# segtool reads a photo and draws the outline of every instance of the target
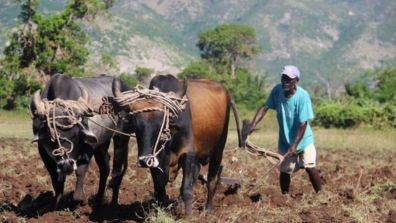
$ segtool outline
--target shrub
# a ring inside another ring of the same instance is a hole
[[[396,127],[396,106],[388,104],[386,105],[381,104],[373,100],[359,100],[348,98],[337,101],[328,101],[326,100],[318,102],[314,107],[315,113],[315,118],[312,125],[322,126],[326,128],[336,127],[337,128],[352,128],[357,127],[363,124],[379,128],[390,126],[391,127]]]

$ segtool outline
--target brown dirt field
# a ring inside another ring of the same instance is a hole
[[[181,207],[162,209],[156,208],[152,201],[153,188],[150,176],[147,169],[140,169],[135,166],[136,155],[134,145],[130,147],[129,167],[121,186],[119,206],[115,207],[104,206],[96,207],[86,204],[74,204],[70,199],[74,187],[75,177],[70,175],[67,179],[64,198],[62,204],[63,209],[59,211],[51,211],[49,205],[53,195],[50,179],[38,154],[36,144],[30,144],[28,139],[0,138],[0,222],[147,222],[160,221],[160,212],[165,213],[170,221],[191,222],[396,222],[396,152],[395,148],[384,153],[366,151],[332,150],[318,149],[318,166],[326,183],[320,194],[315,194],[304,171],[300,171],[292,176],[291,195],[285,196],[280,193],[278,182],[278,170],[276,169],[265,175],[272,163],[262,157],[255,157],[243,151],[226,148],[223,160],[224,169],[222,176],[241,180],[241,185],[232,185],[220,184],[214,200],[214,211],[207,213],[202,211],[206,198],[206,187],[198,182],[194,187],[194,204],[193,214],[188,217],[183,216]],[[97,191],[98,173],[95,161],[92,161],[85,182],[85,192],[89,197]],[[178,179],[167,188],[171,198],[177,200],[181,176],[180,172]],[[109,189],[106,195],[108,199],[112,196]]]

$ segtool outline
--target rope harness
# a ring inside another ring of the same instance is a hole
[[[77,101],[71,100],[64,100],[57,98],[51,101],[43,100],[44,106],[44,114],[43,114],[46,119],[48,128],[52,139],[57,143],[59,147],[51,152],[55,156],[60,156],[63,160],[65,156],[68,159],[68,154],[72,152],[74,147],[73,142],[67,138],[59,136],[58,128],[65,129],[69,129],[76,125],[78,125],[85,129],[81,118],[75,111],[81,112],[87,115],[93,115],[92,110],[85,102],[81,100]],[[68,142],[70,144],[70,148],[67,148],[61,145],[61,140]],[[63,113],[63,115],[56,115],[56,109],[60,109]]]
[[[156,156],[164,149],[166,144],[171,138],[171,132],[169,127],[170,119],[173,118],[177,118],[180,112],[184,111],[186,106],[187,98],[185,94],[182,98],[177,97],[174,92],[169,92],[167,93],[161,92],[156,88],[152,90],[145,88],[140,87],[136,87],[135,89],[128,91],[122,92],[119,96],[114,98],[116,102],[123,106],[129,106],[142,101],[153,101],[158,102],[164,106],[162,108],[158,107],[147,107],[129,112],[129,114],[134,115],[141,113],[148,112],[156,111],[163,112],[163,117],[161,126],[153,149],[153,154],[142,156],[138,159],[147,160],[145,164],[149,167],[156,167],[158,160],[157,162]],[[160,140],[162,143],[160,147],[159,146]]]

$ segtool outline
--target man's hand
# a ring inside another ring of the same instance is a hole
[[[296,147],[293,143],[288,150],[288,151],[284,156],[285,158],[293,156],[297,154]]]

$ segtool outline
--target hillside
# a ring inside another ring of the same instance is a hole
[[[396,0],[363,0],[359,1],[323,0],[314,1],[304,0],[299,1],[285,0],[280,1],[272,0],[228,0],[214,1],[180,0],[167,1],[157,0],[118,0],[112,9],[110,18],[100,18],[87,29],[92,38],[92,61],[97,61],[97,56],[103,52],[109,53],[115,57],[120,65],[120,72],[132,72],[136,66],[148,67],[160,72],[176,73],[200,54],[195,46],[199,33],[223,23],[237,23],[250,25],[255,28],[262,53],[248,64],[255,74],[266,75],[270,81],[274,81],[282,65],[291,63],[300,66],[303,75],[302,85],[319,86],[326,84],[334,91],[340,90],[344,83],[352,80],[362,74],[363,70],[385,65],[396,65]],[[0,13],[1,49],[5,44],[4,38],[6,28],[15,24],[18,8],[11,0],[0,2]],[[49,11],[59,9],[59,0],[42,0],[42,10]],[[91,67],[98,67],[92,62]]]

